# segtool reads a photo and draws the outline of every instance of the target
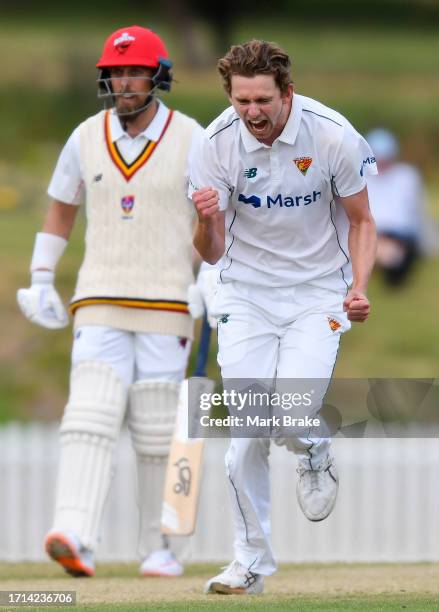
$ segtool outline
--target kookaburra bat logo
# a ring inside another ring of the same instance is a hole
[[[185,457],[181,457],[174,465],[178,470],[177,474],[178,482],[174,483],[173,489],[176,494],[182,493],[184,496],[188,496],[190,492],[192,477],[192,471],[190,467],[188,459]]]

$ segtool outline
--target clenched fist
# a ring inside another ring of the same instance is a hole
[[[347,312],[348,319],[353,322],[364,322],[367,318],[370,312],[370,303],[365,294],[357,290],[351,289],[347,295],[343,302],[343,308],[345,312]]]
[[[200,222],[207,220],[219,211],[219,196],[218,191],[210,187],[206,187],[193,192],[192,197]]]

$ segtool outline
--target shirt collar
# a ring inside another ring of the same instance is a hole
[[[301,97],[297,94],[293,94],[292,106],[289,117],[285,126],[282,132],[278,138],[281,141],[291,145],[294,145],[299,129],[302,116],[302,102]]]
[[[160,100],[158,100],[158,109],[150,124],[146,128],[146,129],[137,135],[136,138],[141,137],[147,140],[158,141],[162,132],[168,117],[169,111],[165,104]],[[110,114],[110,131],[112,142],[116,142],[122,138],[128,138],[132,139],[123,129],[118,117],[113,109]]]
[[[301,96],[294,94],[293,96],[292,107],[286,125],[277,140],[293,145],[296,139],[300,124],[302,115],[302,105]],[[260,148],[270,148],[256,139],[247,129],[242,119],[240,122],[240,133],[242,141],[247,152],[253,152]]]

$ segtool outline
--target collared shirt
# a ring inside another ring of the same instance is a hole
[[[367,143],[341,114],[312,99],[294,93],[291,113],[283,131],[270,147],[261,143],[248,130],[232,107],[225,110],[206,130],[204,138],[200,139],[191,159],[189,196],[195,189],[210,186],[218,190],[221,210],[226,210],[226,256],[221,281],[241,281],[258,285],[277,287],[308,283],[344,290],[352,279],[347,240],[349,225],[346,214],[336,198],[357,194],[366,186],[366,173],[376,173],[375,159]]]
[[[80,155],[80,125],[72,133],[65,145],[60,155],[48,189],[49,196],[64,203],[78,205],[83,201],[83,170]],[[119,151],[127,164],[131,163],[140,155],[148,141],[158,141],[168,117],[169,110],[162,101],[158,99],[158,109],[151,122],[146,129],[134,137],[125,132],[116,113],[112,111],[110,117],[110,132],[112,141],[116,143]]]

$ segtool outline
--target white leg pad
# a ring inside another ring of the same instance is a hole
[[[61,453],[59,466],[55,515],[53,529],[60,529],[72,531],[77,535],[84,546],[93,550],[96,546],[102,514],[112,477],[112,458],[114,447],[119,435],[126,405],[126,392],[123,384],[114,369],[105,363],[95,362],[82,362],[74,366],[71,376],[69,401],[66,407],[60,430]]]
[[[128,419],[128,423],[137,460],[138,492],[139,518],[139,555],[143,559],[153,550],[163,548],[163,540],[160,530],[160,524],[165,478],[169,451],[174,429],[180,384],[163,381],[140,381],[131,386]]]
[[[61,434],[68,433],[83,433],[92,434],[109,440],[116,441],[119,435],[121,424],[124,416],[126,399],[126,393],[122,382],[114,369],[106,363],[90,361],[84,361],[74,366],[71,374],[69,402],[66,407],[61,426]]]
[[[150,457],[167,457],[168,455],[174,429],[178,399],[181,383],[161,381],[139,381],[130,388],[130,402],[128,416],[128,425],[131,432],[133,445],[137,454]]]

